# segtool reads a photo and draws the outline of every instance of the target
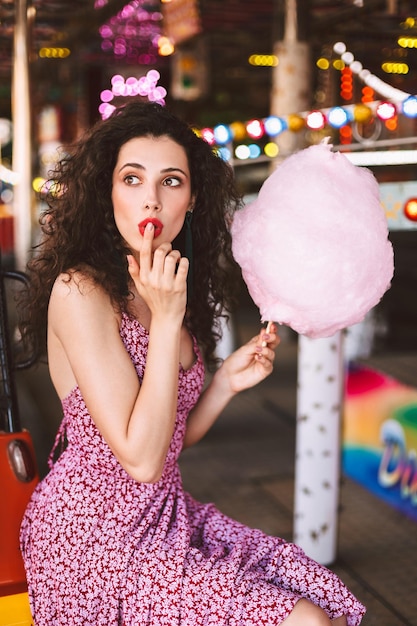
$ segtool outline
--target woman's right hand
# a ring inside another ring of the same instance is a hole
[[[132,255],[128,255],[128,270],[138,292],[150,309],[153,318],[166,315],[179,316],[182,323],[185,312],[187,297],[187,278],[189,263],[187,257],[181,257],[180,252],[172,249],[172,245],[167,242],[163,243],[152,252],[152,246],[154,238],[154,226],[149,222],[144,231],[142,247],[139,253],[139,263]]]

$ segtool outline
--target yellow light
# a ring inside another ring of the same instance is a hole
[[[353,113],[355,121],[362,123],[366,123],[367,122],[371,119],[372,115],[372,110],[368,107],[365,105],[356,105],[354,108]]]
[[[248,61],[250,65],[261,67],[261,66],[266,67],[274,67],[278,65],[278,57],[275,55],[258,54],[254,54],[249,57]]]
[[[66,48],[58,48],[53,47],[49,48],[40,48],[38,55],[41,58],[64,58],[68,57],[71,53],[70,49]]]
[[[413,37],[400,37],[397,42],[399,43],[397,44],[403,48],[417,48],[417,38]]]
[[[158,51],[159,55],[164,56],[168,56],[174,53],[175,49],[174,45],[173,44],[169,38],[164,36],[161,36],[158,40]]]
[[[32,182],[32,186],[33,190],[37,193],[41,193],[43,185],[44,185],[46,181],[44,178],[40,177],[36,177]]]
[[[403,23],[401,25],[402,27],[407,28],[414,28],[416,24],[416,19],[412,17],[407,17]]]
[[[303,117],[299,115],[295,114],[292,114],[288,115],[288,129],[294,132],[297,132],[301,130],[305,127],[305,121]]]
[[[273,142],[270,142],[265,145],[264,150],[265,155],[271,158],[273,158],[277,156],[279,152],[279,148],[277,144]]]
[[[333,61],[333,66],[336,70],[340,71],[345,68],[345,64],[342,60],[338,59],[337,59]]]
[[[318,68],[324,70],[328,70],[330,66],[330,64],[329,60],[323,57],[317,60],[316,64]]]
[[[384,72],[392,74],[407,74],[409,71],[409,67],[407,64],[403,63],[399,63],[385,62],[387,63],[383,63],[381,67]]]
[[[237,121],[231,123],[230,126],[234,139],[238,141],[242,141],[245,138],[246,134],[246,128],[244,124],[241,122]]]

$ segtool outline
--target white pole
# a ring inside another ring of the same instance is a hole
[[[331,338],[311,339],[304,336],[299,336],[298,371],[296,450],[295,483],[294,540],[310,557],[323,564],[330,564],[335,560],[337,536],[337,518],[339,498],[341,418],[344,381],[341,332],[340,331]]]
[[[307,110],[310,102],[310,85],[311,81],[310,60],[310,47],[307,41],[298,41],[297,28],[297,0],[286,0],[286,6],[284,40],[274,43],[273,53],[278,57],[278,64],[274,69],[272,79],[271,105],[270,110],[271,114],[276,116],[291,114]],[[286,130],[276,138],[280,151],[284,157],[289,154],[304,147],[305,143],[304,133]]]
[[[32,199],[31,184],[32,180],[31,163],[31,134],[30,111],[29,66],[27,39],[27,22],[28,0],[16,0],[16,16],[14,38],[14,52],[12,86],[13,153],[12,158],[12,170],[18,174],[18,181],[14,188],[13,208],[15,236],[15,259],[17,268],[24,269],[31,244],[31,211]]]

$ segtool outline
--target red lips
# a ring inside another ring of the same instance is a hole
[[[154,228],[154,238],[156,238],[161,234],[163,227],[163,225],[158,219],[154,218],[148,218],[139,223],[138,226],[141,235],[143,236],[147,224],[149,223],[153,224]]]

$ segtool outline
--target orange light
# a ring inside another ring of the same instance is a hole
[[[362,88],[362,97],[361,99],[363,103],[372,102],[374,99],[374,91],[371,87],[367,86]]]
[[[397,130],[398,124],[398,117],[397,115],[393,118],[389,119],[385,121],[385,125],[388,130],[393,131]]]
[[[296,114],[289,114],[288,117],[288,129],[294,132],[298,132],[302,130],[305,126],[305,122],[304,118],[300,115]]]
[[[408,219],[412,221],[417,222],[417,198],[413,197],[415,198],[410,198],[405,204],[403,210],[405,215]]]
[[[352,143],[352,130],[350,126],[348,125],[344,125],[346,126],[342,126],[339,130],[339,139],[341,144],[343,145],[347,145]]]

